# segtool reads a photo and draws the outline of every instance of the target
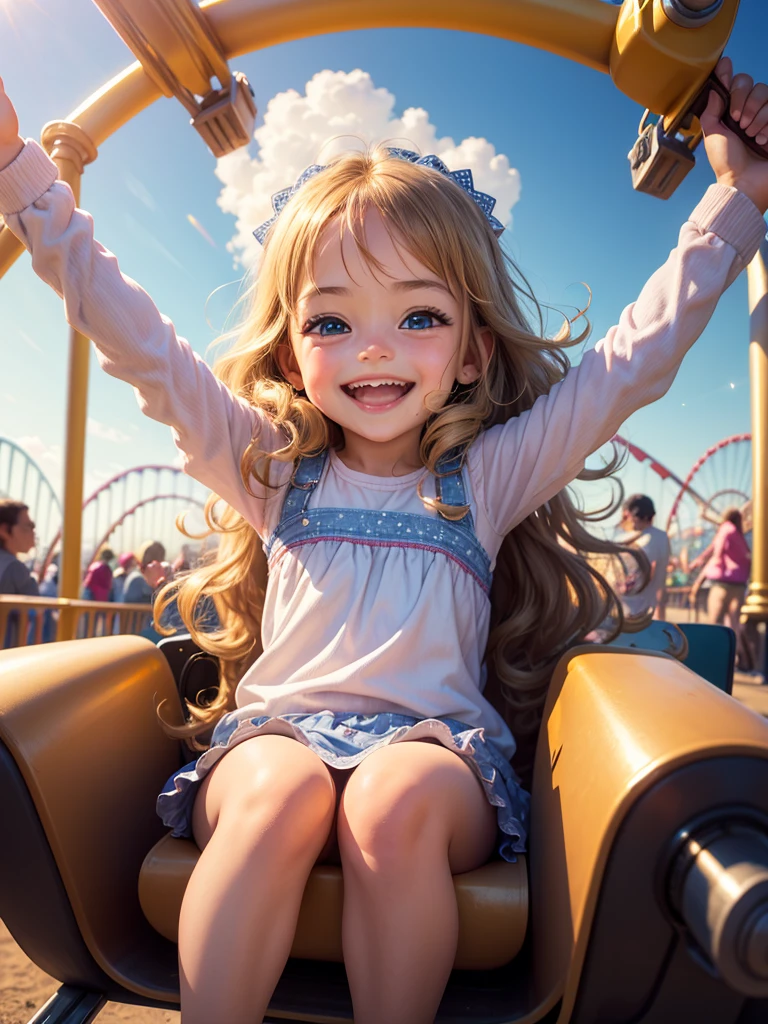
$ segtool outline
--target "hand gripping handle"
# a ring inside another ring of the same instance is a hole
[[[730,107],[731,95],[729,90],[713,72],[707,80],[703,88],[689,109],[690,113],[700,118],[707,106],[710,94],[713,90],[718,93],[725,103],[725,110],[720,119],[721,123],[738,137],[753,153],[764,159],[768,159],[768,148],[758,144],[754,138],[748,135],[730,115]]]

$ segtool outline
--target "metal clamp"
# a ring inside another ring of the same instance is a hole
[[[738,137],[757,156],[768,160],[768,147],[759,145],[755,138],[748,135],[730,115],[729,110],[731,95],[726,86],[712,73],[693,102],[670,120],[667,125],[663,117],[654,125],[649,122],[649,110],[641,118],[638,138],[628,155],[634,188],[663,199],[668,199],[695,163],[694,151],[703,136],[701,128],[695,129],[694,118],[700,118],[707,106],[711,92],[716,92],[723,100],[724,110],[720,118],[721,123]],[[685,136],[679,139],[678,132]]]
[[[662,199],[668,199],[696,163],[690,144],[677,138],[676,133],[666,133],[662,118],[656,124],[648,123],[649,111],[643,117],[639,136],[628,155],[634,189]]]
[[[210,92],[199,105],[197,113],[191,118],[191,124],[199,133],[215,157],[221,157],[249,143],[252,138],[257,109],[253,98],[254,93],[245,75],[237,71],[231,78],[229,85],[221,89]]]
[[[221,44],[204,13],[193,0],[93,0],[140,62],[145,72],[165,95],[175,97],[191,115],[191,122],[216,157],[222,156],[248,143],[252,136],[256,114],[252,91],[244,75],[231,73]]]

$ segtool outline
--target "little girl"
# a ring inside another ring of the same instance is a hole
[[[275,197],[276,217],[256,230],[265,253],[237,341],[211,371],[93,237],[92,224],[41,149],[18,138],[16,115],[0,86],[0,212],[32,253],[34,270],[64,298],[69,323],[94,340],[103,369],[135,386],[143,412],[171,426],[189,473],[211,488],[210,523],[222,533],[218,559],[174,586],[179,609],[201,646],[223,658],[220,698],[174,734],[194,736],[217,722],[209,750],[175,775],[159,798],[159,811],[176,835],[192,835],[202,851],[183,900],[179,937],[183,1024],[261,1021],[289,953],[306,878],[319,857],[339,856],[344,875],[343,945],[357,1024],[425,1024],[433,1019],[454,960],[458,927],[452,875],[524,849],[527,800],[509,763],[516,746],[506,720],[535,728],[554,658],[620,608],[583,554],[616,549],[590,537],[564,489],[632,411],[664,395],[723,292],[753,256],[765,231],[768,166],[719,124],[722,102],[713,97],[703,120],[708,155],[717,178],[682,229],[678,246],[605,338],[570,370],[562,339],[546,340],[527,326],[517,299],[528,296],[501,252],[491,198],[475,191],[468,171],[449,172],[439,159],[386,148],[308,169],[296,185]],[[732,115],[763,144],[768,140],[768,87],[733,73],[725,59],[717,71],[731,89]],[[205,634],[194,615],[213,597],[223,630]]]

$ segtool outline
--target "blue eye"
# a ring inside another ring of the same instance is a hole
[[[327,337],[340,335],[349,332],[349,327],[344,321],[338,318],[329,316],[322,316],[310,320],[304,327],[302,333],[307,334],[317,334],[322,337]]]
[[[432,329],[439,325],[448,325],[452,322],[449,318],[435,310],[419,310],[408,315],[401,324],[401,329],[419,331]]]

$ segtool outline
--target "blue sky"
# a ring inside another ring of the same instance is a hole
[[[568,311],[584,300],[583,281],[593,290],[591,345],[611,326],[674,244],[679,226],[713,178],[702,151],[695,170],[667,203],[632,192],[626,155],[634,139],[641,110],[612,86],[609,77],[543,52],[489,37],[435,30],[379,30],[336,34],[274,47],[231,62],[251,80],[262,113],[271,96],[291,88],[303,94],[306,82],[323,69],[348,72],[359,68],[396,97],[396,115],[411,107],[423,107],[440,136],[486,138],[519,172],[522,187],[506,242],[541,301]],[[123,271],[138,280],[198,351],[206,352],[237,296],[238,269],[225,246],[235,233],[235,220],[216,205],[222,185],[214,174],[215,163],[176,101],[161,99],[104,143],[84,178],[81,204],[94,215],[98,240],[118,255]],[[23,134],[38,136],[44,122],[65,115],[134,58],[89,0],[0,0],[0,73],[19,113]],[[747,281],[743,275],[721,302],[710,326],[687,358],[668,396],[630,418],[621,432],[682,475],[705,448],[727,435],[749,430]],[[27,440],[57,487],[56,450],[63,440],[67,335],[58,298],[35,278],[24,255],[0,283],[1,309],[0,436]],[[131,389],[103,374],[92,360],[86,486],[94,486],[121,467],[174,460],[176,454],[167,429],[140,416]],[[738,68],[765,79],[768,75],[764,44],[768,15],[761,0],[744,0],[728,50]],[[629,489],[648,489],[663,505],[672,499],[645,471],[630,466],[625,475]],[[210,242],[189,223],[190,213],[206,229]]]

